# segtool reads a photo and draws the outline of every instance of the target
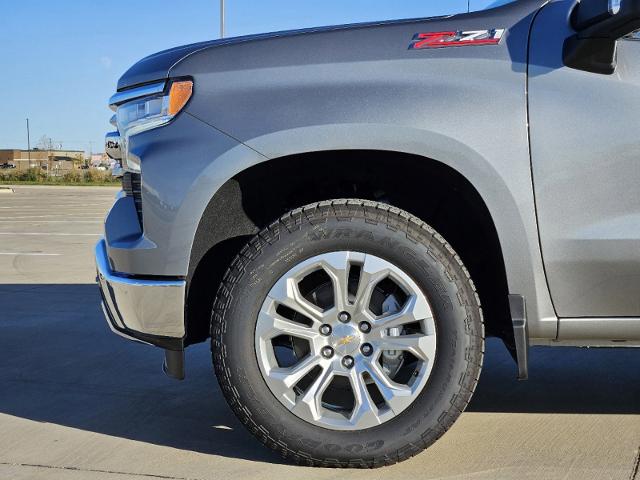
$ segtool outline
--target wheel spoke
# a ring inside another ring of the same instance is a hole
[[[298,398],[292,409],[293,412],[304,419],[313,420],[319,420],[322,416],[322,395],[333,379],[335,372],[329,367],[323,370],[308,388],[301,397]]]
[[[348,297],[348,288],[349,272],[351,265],[361,262],[365,255],[351,252],[335,252],[323,256],[322,267],[325,272],[329,275],[333,284],[334,300],[334,307],[337,312],[345,311],[350,304]]]
[[[279,304],[287,307],[307,317],[313,321],[320,323],[323,317],[323,311],[318,307],[307,300],[300,293],[296,279],[289,277],[283,277],[274,285],[269,294],[269,298]]]
[[[354,426],[360,429],[369,428],[383,423],[379,416],[379,411],[371,397],[362,376],[363,371],[362,368],[354,368],[350,373],[350,380],[355,399],[355,405],[349,422]]]
[[[425,361],[433,361],[435,355],[436,343],[436,339],[435,335],[413,334],[414,335],[391,336],[384,336],[378,343],[380,350],[397,350],[410,352],[420,360]]]
[[[412,391],[410,387],[392,381],[383,370],[377,361],[371,362],[367,361],[364,367],[374,382],[380,392],[386,403],[393,412],[397,414],[406,408],[413,400]]]
[[[389,270],[387,262],[371,255],[366,255],[362,265],[355,304],[358,310],[363,311],[368,310],[372,294],[376,286],[385,278],[389,275]]]
[[[316,356],[308,356],[297,364],[288,368],[273,368],[268,374],[269,379],[272,381],[272,386],[278,385],[279,393],[284,394],[288,393],[298,382],[320,364],[320,358]]]
[[[381,317],[375,320],[374,325],[376,329],[387,329],[401,326],[410,323],[432,318],[431,310],[425,298],[421,295],[416,295],[414,294],[408,298],[404,306],[399,312]]]
[[[256,328],[256,333],[260,338],[267,339],[272,339],[281,335],[288,335],[302,339],[313,340],[320,335],[317,329],[310,327],[304,325],[285,318],[278,314],[273,310],[269,311],[261,310]]]

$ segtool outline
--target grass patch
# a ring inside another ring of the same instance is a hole
[[[34,181],[15,181],[11,182],[7,181],[0,181],[0,186],[35,186],[39,185],[44,186],[94,186],[115,187],[120,186],[120,182],[110,182],[106,183],[94,182],[79,182],[71,183],[73,182],[53,181],[46,182]]]
[[[51,177],[47,176],[45,171],[37,169],[30,169],[25,171],[20,171],[0,172],[0,185],[49,185],[72,186],[118,186],[120,183],[120,179],[114,178],[109,171],[88,170],[75,170],[67,172],[59,176]]]

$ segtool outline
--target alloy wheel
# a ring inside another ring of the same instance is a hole
[[[255,345],[258,362],[265,382],[275,397],[296,416],[312,424],[335,430],[360,430],[370,428],[390,420],[406,409],[423,391],[432,370],[436,353],[436,331],[432,310],[426,297],[417,284],[397,266],[375,255],[348,251],[321,254],[298,264],[279,279],[271,289],[262,305],[256,324]]]

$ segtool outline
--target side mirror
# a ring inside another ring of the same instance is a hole
[[[621,38],[635,31],[640,29],[640,0],[582,0],[575,6],[571,16],[571,23],[576,33],[565,41],[563,53],[564,64],[569,67],[590,72],[604,74],[611,74],[616,70],[617,61],[616,42]]]

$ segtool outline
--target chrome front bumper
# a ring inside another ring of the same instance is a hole
[[[182,340],[185,335],[184,317],[186,281],[182,280],[164,280],[131,278],[114,273],[111,269],[104,240],[100,240],[94,249],[97,269],[97,280],[102,296],[102,307],[109,325],[114,332],[129,339],[151,344],[173,350],[182,349]]]

